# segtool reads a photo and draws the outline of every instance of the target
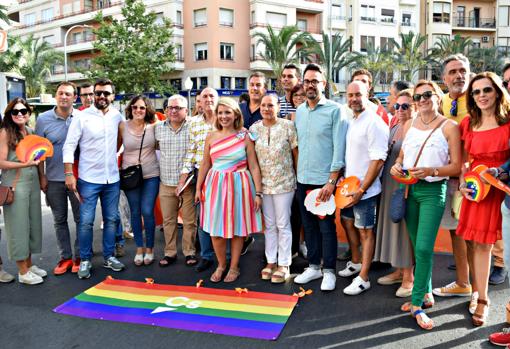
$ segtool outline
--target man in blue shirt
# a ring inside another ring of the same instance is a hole
[[[73,116],[80,112],[72,108],[77,96],[76,86],[71,82],[62,82],[57,86],[56,97],[56,107],[39,115],[37,119],[35,131],[37,135],[49,139],[54,149],[54,155],[39,165],[41,188],[46,195],[47,202],[51,208],[60,256],[60,260],[53,271],[55,275],[61,275],[71,269],[76,274],[80,263],[78,235],[74,242],[74,253],[75,259],[73,263],[73,251],[71,247],[71,239],[68,221],[68,199],[70,203],[77,228],[79,223],[79,202],[75,194],[65,187],[64,168],[62,150]]]
[[[310,190],[321,189],[317,200],[326,201],[333,195],[340,173],[345,167],[346,134],[349,124],[347,120],[342,114],[338,104],[325,98],[323,92],[326,85],[326,80],[321,67],[312,63],[305,68],[303,81],[306,94],[306,102],[298,107],[295,120],[298,138],[298,146],[299,152],[297,174],[297,197],[299,202],[308,253],[309,267],[294,279],[297,284],[304,284],[322,277],[321,291],[330,291],[335,288],[336,280],[335,271],[336,267],[337,243],[335,220],[335,215],[328,215],[322,219],[308,211],[304,205],[305,197]],[[319,269],[323,260],[323,272]]]
[[[260,112],[260,106],[262,98],[266,93],[266,86],[267,82],[264,74],[260,72],[255,72],[250,75],[249,80],[249,87],[248,91],[250,100],[249,103],[241,103],[240,108],[243,115],[244,127],[247,129],[249,129],[251,125],[257,121],[262,119]]]

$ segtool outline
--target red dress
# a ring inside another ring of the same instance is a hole
[[[477,203],[463,198],[458,226],[456,232],[457,235],[462,236],[464,240],[474,241],[479,243],[492,244],[502,238],[501,230],[502,226],[501,205],[506,193],[492,186],[487,196],[481,201]],[[461,138],[464,143],[464,148],[472,161],[471,168],[481,164],[491,167],[499,167],[510,158],[510,122],[496,128],[490,130],[478,131],[474,131],[469,128],[469,117],[465,117],[460,125]]]

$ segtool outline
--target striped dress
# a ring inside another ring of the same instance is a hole
[[[247,158],[244,140],[249,133],[244,131],[215,141],[210,145],[210,152],[212,167],[207,175],[202,189],[201,222],[203,230],[213,236],[231,239],[235,236],[245,237],[250,234],[262,231],[262,222],[260,209],[257,213],[254,208],[255,200],[255,188],[253,180],[247,166]]]

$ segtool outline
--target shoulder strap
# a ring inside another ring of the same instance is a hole
[[[434,132],[444,124],[447,120],[448,119],[444,119],[432,130],[424,141],[419,151],[413,167],[416,167],[417,164],[424,148],[424,147],[431,136]]]
[[[21,169],[17,169],[16,171],[16,175],[14,180],[11,186],[12,191],[15,191],[17,184],[17,183],[19,180],[21,173]]]
[[[147,125],[145,124],[141,142],[139,152],[138,164],[139,163],[140,165],[141,161],[141,154],[144,138],[146,131],[146,129]]]

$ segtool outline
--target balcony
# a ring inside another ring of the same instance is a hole
[[[496,29],[496,18],[490,18],[468,17],[464,17],[454,16],[453,19],[453,28],[473,29],[492,30]]]
[[[83,37],[79,39],[71,40],[73,39],[68,39],[67,46],[76,45],[84,43],[86,43],[94,41],[96,38],[96,36],[92,34],[90,35],[86,35]],[[59,43],[54,45],[55,48],[63,47],[64,45],[64,43]]]

